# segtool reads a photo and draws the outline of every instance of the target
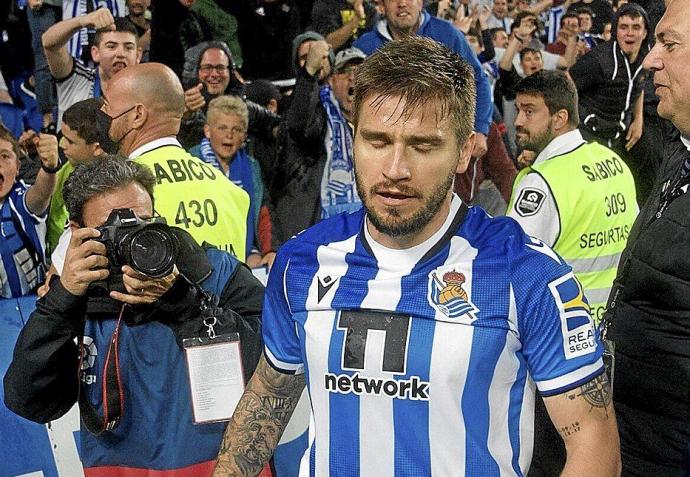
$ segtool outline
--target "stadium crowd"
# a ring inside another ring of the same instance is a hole
[[[223,325],[240,334],[245,382],[256,367],[265,376],[284,365],[268,346],[260,362],[263,288],[248,271],[263,279],[274,265],[286,278],[289,262],[281,259],[281,247],[308,227],[367,206],[355,163],[360,109],[355,86],[362,63],[386,45],[413,36],[431,38],[463,58],[475,91],[466,167],[455,170],[451,189],[464,205],[480,207],[494,217],[509,216],[541,247],[551,248],[570,266],[589,320],[595,338],[568,333],[569,321],[563,319],[566,360],[594,351],[612,359],[616,379],[593,379],[592,408],[615,409],[624,475],[684,476],[690,469],[690,314],[688,274],[665,268],[688,259],[669,255],[654,262],[647,225],[671,222],[672,202],[687,191],[687,166],[688,131],[659,99],[659,71],[667,71],[658,48],[690,49],[690,16],[671,0],[39,0],[11,0],[0,11],[0,183],[1,230],[0,299],[38,294],[37,318],[53,320],[49,327],[30,321],[19,341],[5,384],[5,403],[16,413],[41,423],[57,418],[78,401],[83,416],[109,400],[76,381],[85,332],[100,336],[103,356],[119,332],[122,312],[105,298],[130,305],[137,312],[122,325],[142,330],[166,314],[177,316],[171,337],[156,329],[135,339],[162,341],[156,353],[173,356],[192,331],[183,322],[196,304],[214,309],[204,298],[213,293],[232,314]],[[146,433],[125,430],[136,423],[163,426],[160,435],[200,441],[198,452],[181,457],[163,454],[182,475],[211,475],[225,427],[216,423],[209,434],[194,425],[174,430],[177,419],[190,420],[189,409],[177,412],[161,402],[151,416],[124,416],[91,418],[84,468],[112,470],[113,455],[141,452],[131,467],[162,468],[146,455]],[[111,210],[135,210],[137,220],[160,217],[183,232],[176,247],[193,257],[150,276],[126,263],[114,274],[111,246],[93,240],[92,229],[115,224]],[[532,477],[559,475],[570,454],[569,439],[579,431],[579,422],[556,428],[545,387],[536,404]],[[46,376],[39,358],[22,358],[55,334],[62,334],[56,349],[35,355],[68,368]],[[137,379],[152,378],[157,373],[185,374],[183,362],[171,357]],[[686,228],[667,226],[653,245],[684,243]],[[414,137],[403,146],[424,160],[434,141]],[[101,304],[87,306],[76,298],[91,294],[95,282],[102,283]],[[318,277],[318,303],[336,282],[336,276]],[[389,194],[389,201],[410,199],[416,190],[402,186]],[[115,423],[126,447],[99,435]],[[365,136],[374,149],[387,147],[394,139]],[[680,71],[669,72],[671,80],[690,75],[690,53]],[[637,289],[644,280],[654,300]],[[265,462],[247,468],[272,472]],[[268,288],[264,306],[276,307]],[[286,330],[263,333],[273,341]],[[160,314],[141,311],[154,302]],[[84,319],[69,323],[68,315],[80,313]],[[93,406],[84,405],[82,392],[92,397]],[[105,330],[101,312],[114,324]],[[294,286],[312,277],[296,275]],[[186,377],[172,385],[187,389]],[[671,33],[660,28],[672,20]],[[190,409],[189,399],[175,405]]]

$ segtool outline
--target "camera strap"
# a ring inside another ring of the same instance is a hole
[[[82,365],[85,354],[83,339],[83,334],[79,336],[80,357],[78,370],[80,383],[78,400],[81,418],[87,430],[95,435],[99,435],[106,431],[112,431],[117,427],[124,412],[124,388],[121,377],[119,362],[119,334],[126,304],[122,305],[115,329],[111,337],[102,372],[101,386],[103,415],[102,417],[88,399],[84,383],[81,379]]]

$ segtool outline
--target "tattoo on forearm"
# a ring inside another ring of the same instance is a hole
[[[592,407],[605,408],[611,403],[612,397],[612,393],[606,373],[602,373],[600,376],[585,384],[581,388],[581,394],[583,397]]]
[[[608,413],[606,410],[611,403],[612,399],[612,392],[606,373],[602,373],[600,376],[586,383],[579,388],[566,394],[566,396],[569,400],[573,400],[581,396],[591,407],[590,412],[595,408],[603,409],[608,417]]]
[[[259,381],[250,385],[239,402],[221,445],[215,476],[252,476],[258,474],[271,457],[281,435],[295,408],[305,384],[304,376],[282,375],[271,368],[263,359],[257,368],[253,380]]]
[[[558,429],[559,434],[564,438],[573,435],[581,430],[580,423],[577,421],[569,425],[564,426]]]

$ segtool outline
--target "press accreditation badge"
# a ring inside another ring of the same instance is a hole
[[[183,344],[187,365],[192,401],[193,419],[195,424],[199,424],[223,421],[230,419],[244,391],[244,384],[240,344],[238,332],[224,335],[218,335],[213,338],[204,337],[184,339]]]

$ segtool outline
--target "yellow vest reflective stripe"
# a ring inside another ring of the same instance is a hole
[[[566,154],[554,157],[522,170],[515,180],[515,188],[527,173],[533,172],[540,174],[549,186],[557,206],[560,223],[560,233],[553,248],[570,265],[584,289],[596,323],[601,319],[616,272],[619,260],[638,211],[634,181],[631,173],[624,161],[608,148],[594,142],[585,144]]]
[[[206,242],[219,248],[234,253],[240,260],[245,260],[247,216],[249,208],[249,197],[247,193],[224,176],[222,172],[191,155],[180,147],[167,145],[149,151],[134,159],[138,163],[148,166],[156,178],[156,184],[154,188],[155,210],[172,226],[176,226],[189,232],[198,243]]]

